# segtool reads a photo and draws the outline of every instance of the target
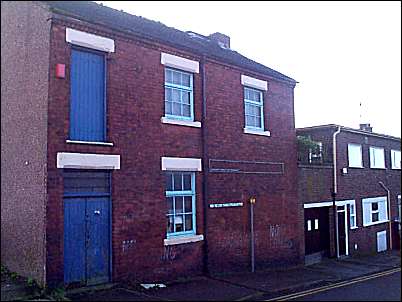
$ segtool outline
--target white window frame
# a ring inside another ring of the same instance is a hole
[[[370,146],[369,149],[370,164],[370,168],[379,169],[385,169],[385,154],[384,149],[385,148],[381,147]],[[378,151],[382,151],[382,152],[383,162],[382,160],[379,164],[379,160],[378,158],[376,162],[376,150]]]
[[[264,132],[264,98],[263,91],[251,87],[245,86],[243,86],[244,95],[245,125],[244,129]],[[247,120],[246,115],[247,117],[246,109],[247,105],[257,107],[260,113],[260,127],[247,125]],[[251,100],[246,98],[246,90],[257,92],[259,96],[259,101],[257,101]]]
[[[388,203],[387,198],[388,197],[384,196],[383,197],[379,197],[369,198],[362,199],[362,208],[363,226],[365,227],[378,224],[385,223],[389,221],[388,212]],[[374,222],[372,220],[372,216],[374,213],[378,213],[379,219],[378,221]],[[374,203],[378,203],[378,210],[374,211],[372,209],[372,204]],[[384,204],[383,208],[384,212],[383,215],[381,215],[380,208],[381,208],[379,204],[383,202]],[[366,215],[365,213],[365,208],[366,210],[368,206],[369,212],[368,210]],[[381,216],[383,216],[386,218],[382,219],[381,220]],[[367,216],[368,213],[368,218]]]
[[[399,150],[395,150],[391,149],[390,154],[391,152],[391,168],[394,169],[401,169],[401,151]],[[399,154],[399,164],[397,161],[396,154]]]
[[[362,145],[353,143],[349,143],[348,146],[348,166],[352,168],[363,168],[362,148]],[[360,162],[359,164],[355,163],[351,163],[351,156],[350,156],[353,149],[353,148],[357,148],[355,147],[359,147],[360,153]]]
[[[350,219],[349,223],[350,225],[350,229],[356,229],[358,228],[357,223],[356,206],[355,202],[354,200],[349,203],[349,211]],[[353,214],[352,211],[352,207],[353,209]]]

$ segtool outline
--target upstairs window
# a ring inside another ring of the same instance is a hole
[[[385,169],[385,165],[384,150],[383,148],[375,147],[370,147],[369,151],[370,153],[370,167],[373,168],[380,168]]]
[[[194,121],[193,108],[193,74],[169,68],[165,68],[165,116],[169,118],[187,120]]]
[[[195,173],[183,172],[168,172],[166,175],[166,183],[167,221],[167,238],[179,235],[191,235],[195,234]]]
[[[106,124],[105,111],[106,107],[105,92],[106,88],[105,83],[105,57],[104,53],[80,48],[73,48],[71,56],[70,96],[70,119],[69,136],[70,140],[96,142],[105,142],[106,138]]]
[[[362,155],[362,146],[358,144],[348,144],[348,161],[349,167],[360,168],[364,167],[363,166]]]
[[[245,86],[244,91],[245,113],[245,128],[264,131],[264,124],[263,103],[263,95],[262,91],[255,89],[250,88]]]
[[[401,152],[397,150],[391,150],[391,168],[394,169],[401,169]]]

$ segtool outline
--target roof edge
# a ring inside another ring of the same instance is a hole
[[[306,127],[296,128],[296,131],[305,131],[317,129],[333,128],[337,128],[339,127],[342,131],[360,134],[365,135],[372,136],[389,139],[401,141],[401,139],[402,138],[389,135],[378,133],[373,132],[369,132],[340,125],[334,124],[327,124],[323,125],[319,125]]]

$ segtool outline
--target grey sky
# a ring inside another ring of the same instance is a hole
[[[360,122],[371,122],[373,131],[401,137],[401,2],[251,2],[218,2],[118,1],[97,1],[114,8],[160,22],[183,31],[189,30],[208,35],[218,31],[231,37],[231,48],[256,61],[294,78],[299,82],[295,89],[295,113],[296,127],[333,123],[356,128]],[[359,105],[361,101],[363,109],[361,113]]]

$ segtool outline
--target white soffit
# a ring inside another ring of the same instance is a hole
[[[202,171],[201,163],[201,159],[193,158],[189,158],[169,157],[162,157],[161,161],[163,171],[167,170],[176,171]]]
[[[114,40],[100,36],[76,30],[70,28],[66,28],[66,41],[75,45],[77,45],[98,50],[109,52],[115,52],[115,47]]]
[[[57,168],[61,168],[92,169],[120,169],[120,155],[115,155],[93,154],[72,153],[62,152],[57,152]]]
[[[161,64],[165,65],[166,66],[176,68],[181,70],[190,72],[195,73],[199,73],[199,62],[180,57],[173,55],[165,53],[161,53]]]
[[[265,81],[250,77],[245,75],[241,75],[241,84],[246,86],[262,90],[267,91],[268,89],[267,81]]]

